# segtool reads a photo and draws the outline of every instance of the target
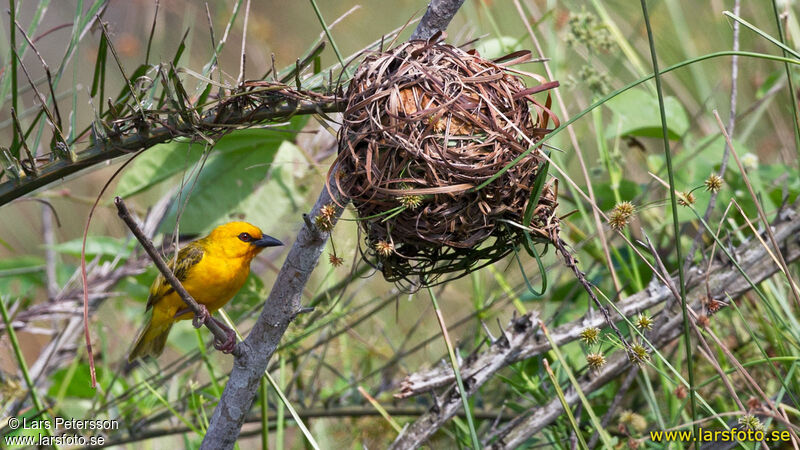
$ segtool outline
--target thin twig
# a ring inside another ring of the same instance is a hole
[[[240,70],[236,86],[240,87],[245,78],[246,58],[246,40],[249,17],[251,0],[247,0],[245,6],[244,21],[242,35],[241,51],[240,62]]]
[[[56,245],[53,219],[54,213],[51,207],[44,206],[42,209],[42,228],[43,242],[45,245],[45,272],[47,296],[50,301],[54,300],[58,292],[59,288],[56,269],[57,261],[57,253],[54,247],[55,243]]]
[[[733,136],[737,114],[736,110],[737,104],[737,100],[738,64],[739,56],[734,54],[731,59],[731,77],[730,108],[727,129],[727,135]],[[694,255],[699,245],[704,232],[703,228],[700,226],[693,240],[690,250],[685,257],[684,266],[684,272],[688,271],[694,258]],[[709,198],[709,202],[703,215],[703,220],[708,222],[714,209],[719,192],[719,190],[712,190]],[[730,148],[726,142],[724,147],[721,164],[717,176],[723,179],[728,165],[729,159]],[[733,38],[732,51],[739,51],[739,45],[740,23],[737,21],[733,21]],[[740,9],[740,0],[735,0],[734,5],[734,14],[738,16]]]

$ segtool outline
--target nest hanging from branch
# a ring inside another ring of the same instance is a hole
[[[550,93],[542,104],[533,96],[559,85],[555,82],[527,88],[521,77],[500,62],[516,63],[530,58],[530,52],[519,52],[492,62],[475,53],[432,41],[409,41],[389,51],[369,55],[357,69],[347,92],[348,103],[339,137],[339,153],[333,178],[336,188],[354,203],[365,240],[361,253],[391,281],[408,281],[419,287],[457,277],[503,258],[524,242],[523,218],[538,190],[537,205],[531,205],[532,217],[528,231],[535,242],[552,242],[558,233],[556,188],[552,182],[542,185],[546,161],[538,147],[484,187],[475,189],[513,162],[560,123],[550,109]]]

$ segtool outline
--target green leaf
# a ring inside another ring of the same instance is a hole
[[[476,51],[485,59],[492,59],[497,58],[518,50],[522,49],[520,40],[509,36],[502,36],[483,40],[480,40],[475,47]]]
[[[125,170],[116,188],[115,195],[125,198],[144,191],[174,175],[190,168],[201,158],[205,145],[198,143],[174,142],[157,145],[145,152],[132,162],[129,168]]]
[[[56,397],[61,389],[63,383],[68,383],[65,392],[65,397],[91,399],[95,397],[97,391],[91,387],[91,380],[90,371],[88,365],[84,363],[79,363],[77,369],[70,374],[70,367],[66,367],[58,370],[51,376],[52,384],[48,392],[49,396]],[[98,380],[103,379],[103,371],[105,370],[102,366],[98,366],[96,370]]]
[[[95,236],[87,238],[86,247],[86,255],[114,255],[127,254],[133,247],[133,240],[115,238],[107,236]],[[81,255],[82,242],[82,238],[78,238],[73,240],[53,245],[51,248],[60,253],[64,253],[77,256]]]
[[[610,183],[597,183],[594,188],[598,205],[602,210],[607,211],[613,208],[617,202]],[[641,186],[637,183],[623,178],[620,182],[617,188],[622,201],[633,201],[641,192]]]
[[[246,129],[236,131],[220,139],[212,153],[205,162],[195,184],[193,178],[189,180],[180,201],[175,202],[164,224],[164,230],[171,230],[175,223],[178,209],[186,205],[180,216],[180,232],[187,234],[203,234],[217,225],[234,220],[247,220],[268,230],[267,225],[277,225],[281,219],[278,212],[295,201],[292,182],[287,186],[281,186],[287,167],[272,164],[279,149],[292,148],[288,144],[281,146],[285,138],[294,138],[293,134],[271,129]],[[287,130],[300,130],[306,118],[300,117],[292,120]],[[188,203],[184,201],[190,193]],[[269,178],[270,183],[262,183]]]
[[[609,100],[607,105],[614,113],[615,119],[606,130],[605,137],[609,139],[619,136],[635,136],[660,138],[662,135],[659,106],[655,96],[642,89],[631,89]],[[684,108],[676,98],[669,96],[664,98],[669,140],[677,140],[688,130],[689,124],[688,116]]]
[[[295,219],[300,213],[300,209],[304,209],[304,199],[298,188],[298,179],[307,172],[308,162],[300,149],[291,142],[285,141],[281,145],[271,167],[267,182],[262,184],[249,196],[243,200],[237,208],[253,223],[269,234],[285,228],[288,214]]]
[[[777,69],[770,73],[767,77],[758,87],[755,92],[754,97],[759,100],[763,98],[778,82],[782,80],[785,75],[785,71],[782,67],[781,69]]]

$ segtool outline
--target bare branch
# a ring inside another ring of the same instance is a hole
[[[235,443],[247,413],[250,409],[260,381],[267,367],[268,362],[278,345],[289,324],[301,310],[300,302],[304,288],[327,242],[329,234],[320,230],[312,224],[304,223],[276,279],[259,317],[245,340],[238,345],[242,350],[240,356],[235,359],[232,372],[213,415],[201,449],[231,449]],[[344,204],[342,199],[332,197],[324,186],[309,216],[316,217],[324,206],[333,205],[336,211],[334,216],[330,217],[331,225],[335,224],[342,212],[342,208],[336,207],[336,203]]]
[[[415,30],[410,37],[411,40],[420,39],[424,40],[428,39],[438,32],[445,30],[456,13],[465,1],[463,0],[431,0],[423,17]]]

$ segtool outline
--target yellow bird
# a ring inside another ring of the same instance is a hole
[[[251,260],[266,247],[284,245],[278,240],[262,233],[260,229],[246,222],[231,222],[217,227],[207,236],[187,244],[168,265],[182,285],[203,309],[203,314],[196,318],[195,325],[199,326],[208,318],[215,321],[228,332],[228,340],[223,343],[215,342],[215,348],[230,353],[235,345],[235,334],[222,323],[209,316],[229,302],[244,284],[249,274]],[[160,273],[151,286],[146,308],[149,315],[147,323],[138,336],[134,346],[128,357],[128,362],[147,356],[157,357],[162,353],[172,325],[178,320],[195,319],[194,314]]]

